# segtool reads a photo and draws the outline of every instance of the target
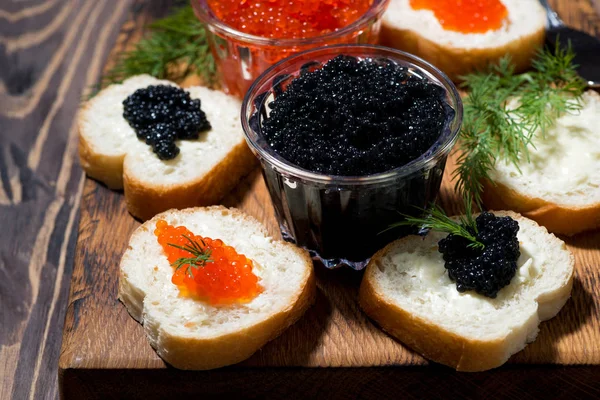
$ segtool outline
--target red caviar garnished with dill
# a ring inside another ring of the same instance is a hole
[[[440,23],[446,30],[464,33],[484,33],[491,30],[496,30],[502,27],[504,21],[508,14],[506,6],[499,0],[410,0],[410,6],[416,10],[426,9],[432,11]]]
[[[253,272],[253,261],[238,252],[233,247],[225,245],[222,240],[196,235],[184,226],[174,226],[161,219],[157,221],[156,228],[154,232],[167,257],[169,262],[174,269],[172,283],[178,286],[182,295],[198,298],[214,305],[223,305],[249,302],[264,290],[258,283],[258,278]]]

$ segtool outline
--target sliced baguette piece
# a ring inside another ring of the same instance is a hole
[[[519,270],[509,285],[500,290],[496,299],[491,299],[472,292],[459,293],[445,271],[444,261],[436,243],[446,234],[431,232],[425,237],[411,236],[393,242],[375,254],[368,265],[360,287],[359,299],[362,309],[388,333],[427,358],[460,371],[482,371],[501,366],[513,354],[521,350],[537,336],[539,323],[555,316],[570,297],[575,259],[563,242],[533,221],[512,212],[492,212],[496,215],[508,215],[518,221],[520,228],[518,233],[521,255],[518,261]]]
[[[173,160],[160,160],[150,147],[137,138],[134,131],[123,117],[123,101],[138,89],[154,85],[176,85],[172,82],[157,79],[145,74],[127,79],[123,83],[109,86],[85,104],[78,115],[79,141],[79,153],[82,166],[89,176],[102,182],[112,189],[124,189],[126,202],[130,213],[141,220],[146,220],[158,213],[169,209],[211,205],[216,203],[237,184],[241,177],[247,174],[257,161],[246,145],[239,119],[241,105],[237,98],[200,86],[186,88],[193,99],[201,99],[201,106],[213,128],[202,133],[197,140],[184,140],[176,141],[181,153]]]
[[[391,0],[383,19],[381,35],[381,43],[386,46],[396,48],[416,55],[430,62],[448,75],[452,80],[457,81],[461,75],[486,68],[491,63],[495,63],[502,57],[509,53],[518,73],[531,65],[531,61],[537,50],[543,45],[545,38],[546,12],[537,0],[501,0],[508,10],[507,20],[500,29],[484,33],[466,34],[444,29],[431,10],[415,10],[410,5],[410,0]]]
[[[258,221],[236,209],[219,206],[167,211],[156,216],[139,227],[133,234],[120,263],[119,297],[133,318],[142,323],[151,345],[166,362],[179,369],[207,370],[237,363],[246,359],[300,318],[314,301],[316,288],[312,262],[307,252],[287,242],[272,239]],[[264,291],[248,303],[229,306],[213,306],[204,302],[180,296],[179,290],[171,281],[173,271],[154,233],[157,219],[163,219],[173,225],[183,225],[196,234],[213,238],[218,238],[253,260],[255,266],[253,271],[259,278]]]
[[[523,157],[519,163],[519,168],[512,164],[498,162],[490,174],[493,183],[486,181],[482,198],[486,207],[493,209],[511,209],[545,226],[552,233],[570,235],[600,227],[600,142],[597,137],[600,130],[600,95],[593,91],[586,91],[583,96],[583,109],[577,114],[568,114],[560,117],[554,127],[548,130],[543,138],[538,132],[533,145],[529,146],[529,162]]]

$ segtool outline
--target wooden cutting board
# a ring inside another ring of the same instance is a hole
[[[572,297],[556,318],[541,325],[537,340],[499,369],[482,373],[457,373],[445,367],[432,364],[385,334],[369,321],[357,306],[357,291],[362,274],[349,269],[327,270],[320,265],[315,265],[319,288],[316,303],[301,320],[245,362],[235,366],[207,372],[180,371],[166,365],[148,344],[141,326],[131,318],[117,298],[118,264],[130,235],[140,224],[127,213],[122,193],[112,191],[88,178],[84,188],[75,261],[59,366],[59,383],[62,397],[69,399],[163,398],[200,393],[204,398],[236,396],[244,398],[352,398],[433,397],[448,396],[497,398],[502,397],[524,398],[528,396],[557,398],[600,397],[600,231],[565,239],[576,258],[576,272]],[[259,171],[255,170],[223,201],[224,205],[238,207],[264,222],[272,235],[279,236],[269,196]],[[572,25],[597,33],[600,26],[589,1],[552,1],[562,16]],[[114,53],[139,37],[143,27],[143,18],[128,22]],[[441,192],[442,205],[452,214],[460,211],[447,176],[452,167],[450,162]]]

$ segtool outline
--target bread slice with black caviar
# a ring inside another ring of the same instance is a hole
[[[563,242],[533,221],[512,212],[492,212],[499,216],[509,216],[519,222],[517,237],[520,247],[520,256],[517,262],[517,272],[508,285],[499,290],[496,298],[490,298],[471,291],[459,293],[454,282],[449,278],[442,255],[438,250],[438,241],[444,237],[445,233],[431,232],[424,238],[420,236],[409,236],[393,242],[375,254],[368,265],[360,287],[359,298],[361,309],[389,334],[428,359],[451,367],[459,371],[482,371],[498,367],[536,338],[540,322],[553,318],[569,299],[573,283],[574,257]]]
[[[138,139],[134,130],[123,116],[123,101],[137,90],[153,85],[176,85],[172,82],[154,78],[148,75],[139,75],[105,88],[93,98],[84,104],[78,116],[80,162],[87,175],[102,182],[112,189],[123,189],[128,209],[132,215],[142,220],[146,220],[163,211],[173,208],[184,208],[192,206],[205,206],[215,204],[237,184],[256,164],[256,160],[245,142],[239,116],[241,105],[239,100],[222,92],[199,86],[186,88],[192,99],[201,99],[201,106],[212,128],[200,134],[198,139],[176,141],[181,152],[172,160],[161,160],[145,142]]]

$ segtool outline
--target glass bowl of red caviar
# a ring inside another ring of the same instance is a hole
[[[336,44],[355,43],[363,43],[374,44],[378,42],[382,16],[390,0],[306,0],[294,2],[279,0],[256,0],[252,1],[230,0],[190,0],[197,16],[207,27],[207,39],[212,52],[223,89],[228,93],[242,97],[255,79],[269,67],[286,57],[312,48]]]
[[[448,77],[428,62],[402,51],[373,45],[338,45],[309,50],[285,59],[265,71],[252,85],[243,101],[241,119],[247,142],[261,163],[263,176],[271,198],[283,238],[308,250],[313,257],[329,268],[346,265],[358,270],[363,269],[375,252],[399,237],[415,232],[413,228],[388,229],[390,225],[403,219],[403,215],[415,215],[435,201],[439,192],[447,158],[457,139],[462,121],[462,103],[457,89]],[[296,79],[309,71],[320,69],[339,55],[377,62],[391,62],[435,86],[448,110],[441,129],[435,132],[432,145],[418,157],[403,165],[383,172],[352,176],[326,174],[302,167],[286,158],[273,149],[271,140],[265,137],[265,121],[269,118],[274,102]]]

